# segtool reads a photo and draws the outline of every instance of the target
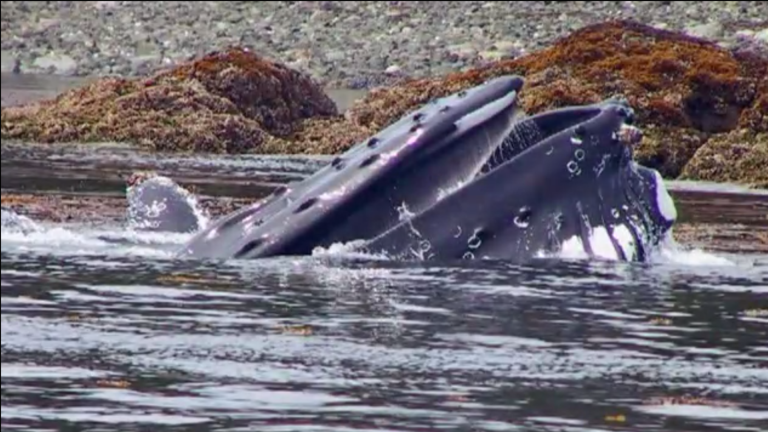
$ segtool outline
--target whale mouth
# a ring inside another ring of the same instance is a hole
[[[539,206],[544,232],[547,240],[539,245],[543,254],[557,253],[573,247],[575,243],[590,257],[614,258],[624,261],[645,261],[651,252],[651,247],[660,243],[668,234],[677,218],[677,211],[660,174],[655,170],[641,166],[634,161],[634,152],[643,139],[643,131],[634,125],[635,113],[625,100],[610,99],[594,105],[561,109],[528,117],[516,124],[509,136],[496,150],[481,172],[481,176],[491,174],[519,156],[526,158],[532,163],[550,164],[552,157],[565,167],[569,174],[565,179],[553,171],[528,186],[559,195],[563,202],[552,206]],[[529,246],[517,246],[518,250],[536,247],[529,236],[522,242]],[[564,193],[553,190],[553,182],[572,189]],[[572,149],[572,157],[564,158],[563,148]],[[606,244],[612,251],[604,250]],[[537,210],[535,205],[527,209]]]
[[[585,106],[562,108],[530,116],[520,116],[511,127],[509,133],[495,149],[479,172],[482,176],[533,147],[558,135],[566,133],[571,134],[569,140],[572,145],[581,147],[585,151],[600,151],[598,150],[586,150],[597,146],[597,142],[588,142],[590,134],[583,125],[599,122],[599,117],[613,116],[622,120],[618,125],[614,122],[605,122],[599,127],[614,129],[610,138],[611,144],[619,144],[620,154],[627,162],[633,158],[633,148],[644,138],[642,132],[634,126],[635,112],[625,99],[611,98],[599,103]],[[617,148],[610,148],[608,152],[616,154]]]

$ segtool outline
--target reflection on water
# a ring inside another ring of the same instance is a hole
[[[327,253],[315,257],[270,259],[252,262],[200,262],[171,260],[170,255],[187,236],[131,233],[117,226],[40,225],[2,226],[2,430],[69,431],[449,431],[764,431],[768,422],[768,347],[768,257],[668,249],[657,263],[640,265],[544,259],[526,267],[494,262],[443,265],[404,263]],[[2,188],[54,188],[75,177],[67,167],[82,167],[78,187],[116,193],[117,187],[97,174],[147,160],[84,159],[65,152],[40,158],[10,158],[4,146]],[[214,176],[190,162],[155,161],[192,178],[255,178],[266,183],[312,172],[315,162],[290,159],[246,159],[219,164]],[[42,170],[42,163],[59,162],[61,170]]]

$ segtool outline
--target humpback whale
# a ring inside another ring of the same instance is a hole
[[[556,252],[568,242],[578,242],[588,256],[598,256],[595,240],[609,242],[615,259],[645,261],[650,251],[670,231],[677,214],[658,173],[633,162],[633,147],[643,135],[634,125],[634,112],[625,100],[611,99],[592,105],[561,108],[528,117],[517,104],[524,79],[513,75],[491,79],[480,85],[426,103],[339,156],[305,180],[279,188],[267,198],[222,217],[200,230],[178,253],[178,257],[254,259],[273,256],[310,254],[317,248],[360,240],[359,250],[402,258],[429,259],[463,259],[482,258],[524,261],[543,253]]]
[[[128,225],[136,230],[156,232],[193,233],[202,228],[193,195],[169,178],[152,173],[142,172],[135,172],[127,180],[126,194],[128,205]]]

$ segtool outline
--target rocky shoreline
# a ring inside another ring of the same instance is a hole
[[[342,114],[319,83],[308,74],[240,46],[212,52],[174,67],[141,77],[105,77],[64,93],[51,100],[2,109],[2,139],[57,143],[118,141],[129,142],[152,150],[189,152],[331,154],[344,151],[423,103],[503,74],[519,74],[527,80],[520,99],[524,110],[531,114],[558,107],[594,103],[617,95],[626,98],[638,113],[637,123],[646,134],[636,153],[639,163],[658,169],[665,178],[731,182],[766,188],[768,183],[768,77],[768,57],[763,45],[755,39],[748,45],[727,49],[706,40],[629,21],[612,21],[580,28],[546,48],[514,59],[497,61],[462,72],[421,79],[407,79],[372,91]]]
[[[228,2],[68,1],[3,1],[1,11],[3,72],[17,68],[26,73],[51,73],[85,76],[144,76],[231,46],[241,46],[307,74],[327,87],[362,88],[390,84],[401,77],[426,78],[474,68],[494,61],[515,58],[544,48],[577,29],[610,20],[631,20],[662,29],[678,31],[712,40],[728,48],[749,42],[753,37],[768,41],[768,5],[759,1],[672,2],[668,1],[516,2],[473,1],[456,2],[390,1],[294,1]]]

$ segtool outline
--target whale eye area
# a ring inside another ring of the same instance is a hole
[[[371,137],[368,141],[366,145],[370,148],[375,148],[380,142],[379,138],[375,137]]]
[[[238,259],[243,257],[264,243],[264,240],[261,238],[257,238],[246,243],[239,251],[235,253],[234,258]]]

